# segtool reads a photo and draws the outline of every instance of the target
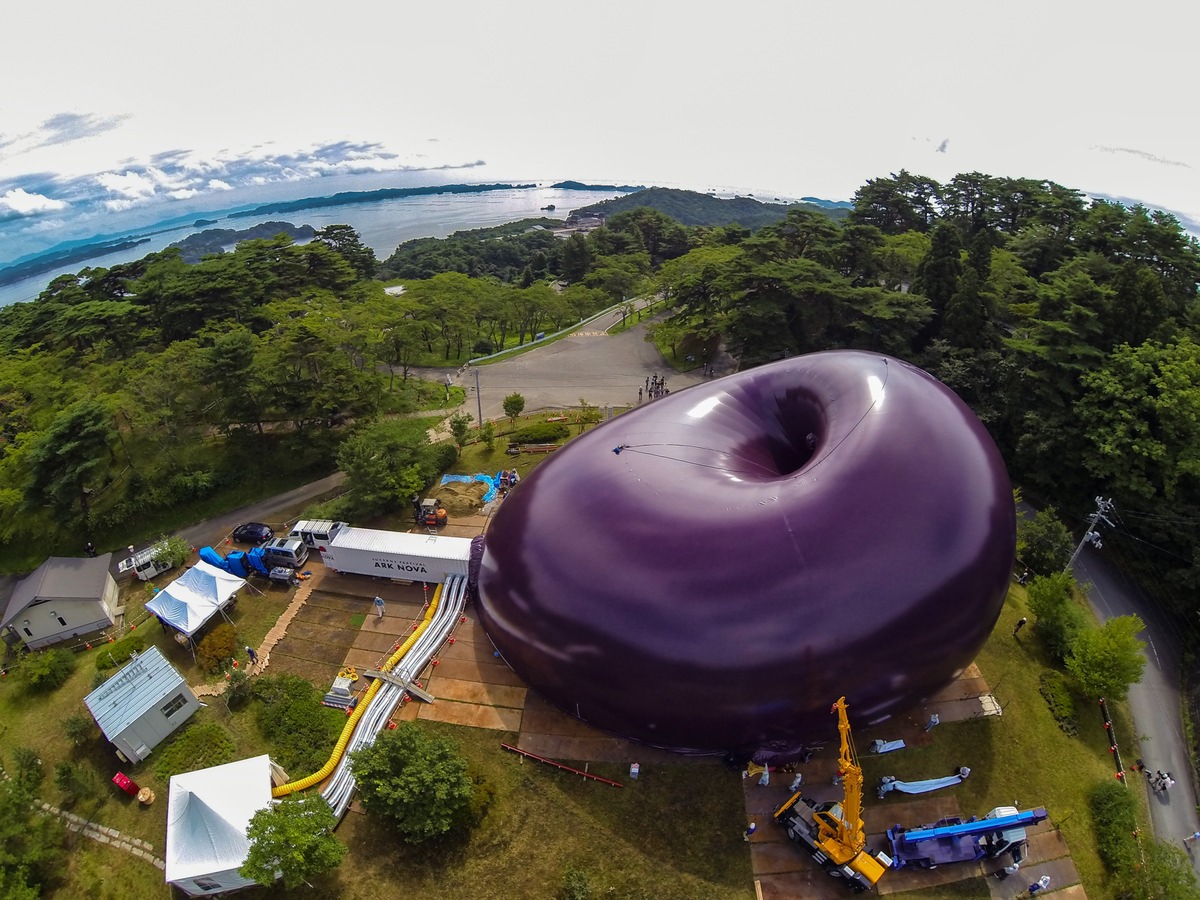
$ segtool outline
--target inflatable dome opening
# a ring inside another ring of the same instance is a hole
[[[756,392],[732,392],[727,399],[734,408],[735,418],[745,427],[745,437],[736,448],[735,458],[742,460],[744,465],[739,474],[773,479],[787,477],[801,470],[814,456],[827,429],[827,422],[821,406],[814,395],[807,391],[767,391],[760,394]]]

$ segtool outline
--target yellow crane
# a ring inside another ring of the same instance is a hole
[[[852,890],[859,892],[871,890],[893,863],[886,853],[872,854],[865,849],[866,839],[861,816],[863,776],[853,745],[845,698],[841,696],[830,711],[837,713],[840,739],[839,774],[843,788],[843,800],[815,804],[797,792],[774,813],[774,819],[786,827],[789,838],[806,847],[815,860],[832,876],[844,879]]]

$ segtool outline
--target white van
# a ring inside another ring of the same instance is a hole
[[[308,548],[304,542],[298,539],[289,537],[274,538],[262,546],[264,560],[269,567],[286,567],[298,569],[305,564],[308,556]]]
[[[153,560],[154,554],[159,550],[161,546],[152,546],[139,551],[133,555],[122,560],[118,564],[118,574],[122,575],[132,571],[140,580],[147,581],[173,567],[169,562]]]

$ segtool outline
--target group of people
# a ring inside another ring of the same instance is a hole
[[[520,480],[520,475],[515,467],[510,471],[501,471],[499,475],[499,484],[498,489],[502,497],[505,496],[509,490],[517,484]]]
[[[1170,788],[1174,787],[1175,782],[1170,773],[1159,770],[1153,774],[1147,773],[1147,777],[1153,789],[1157,792],[1165,794]]]
[[[639,395],[638,402],[641,403],[643,399],[643,393],[649,400],[658,399],[669,394],[669,390],[665,386],[665,379],[655,374],[646,378],[644,388],[639,388]]]

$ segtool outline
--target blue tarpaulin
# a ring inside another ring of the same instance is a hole
[[[453,482],[463,483],[480,482],[488,485],[488,489],[482,499],[484,503],[490,502],[496,495],[499,485],[499,472],[495,476],[484,473],[480,473],[473,476],[459,475],[443,475],[440,484],[444,485]]]

